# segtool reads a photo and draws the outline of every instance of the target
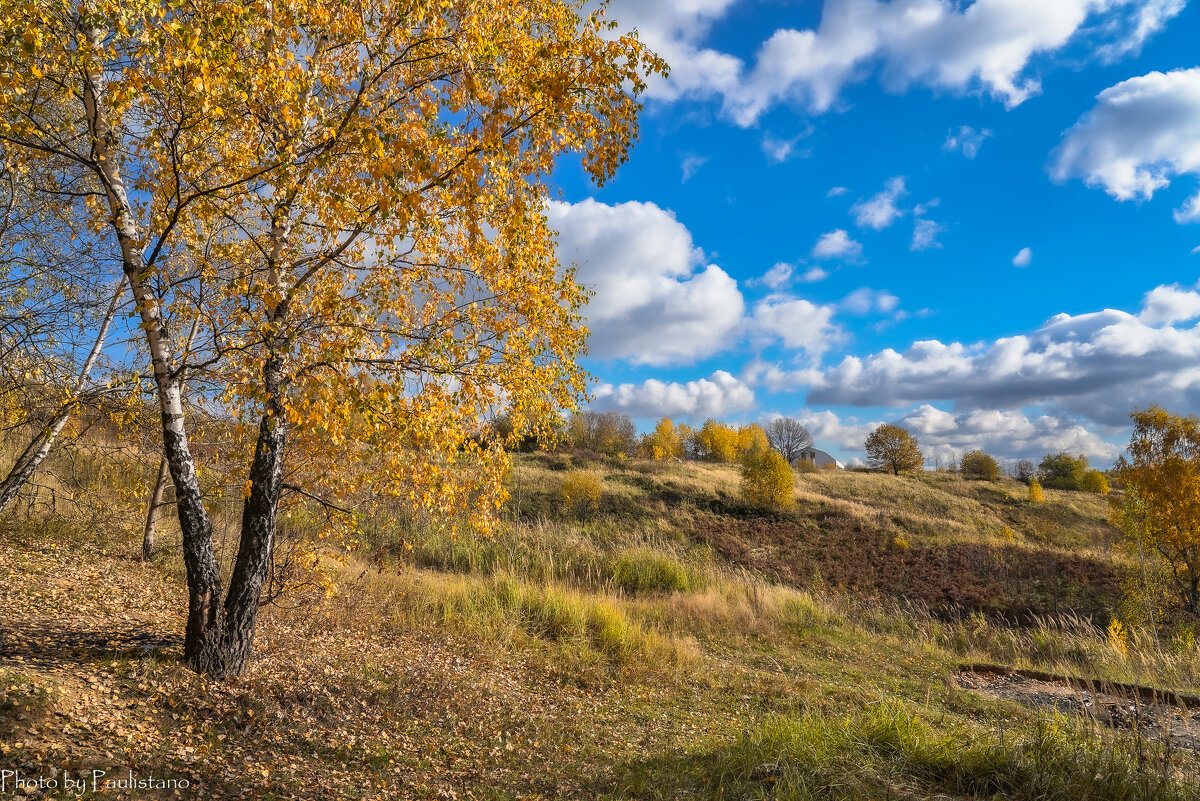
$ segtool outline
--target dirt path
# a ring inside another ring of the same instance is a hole
[[[1086,682],[1035,678],[1016,672],[983,671],[965,668],[952,677],[955,685],[988,697],[1015,702],[1031,707],[1087,717],[1109,727],[1137,732],[1147,739],[1175,748],[1182,748],[1200,752],[1200,707],[1189,707],[1187,703],[1173,704],[1164,700],[1150,701],[1134,693],[1104,691],[1097,686],[1087,689],[1080,685]]]

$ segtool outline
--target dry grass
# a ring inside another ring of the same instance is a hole
[[[0,717],[18,706],[51,716],[99,663],[111,689],[95,697],[98,713],[83,733],[93,758],[120,752],[132,764],[192,773],[211,797],[367,797],[363,785],[318,786],[291,777],[322,774],[359,777],[376,797],[763,797],[1192,798],[1169,773],[1180,760],[1119,733],[1082,729],[950,688],[945,680],[960,662],[984,661],[1195,692],[1200,689],[1200,655],[1191,639],[1137,630],[1117,641],[1104,631],[1123,557],[1112,551],[1102,498],[1050,490],[1046,504],[1030,506],[1013,482],[970,482],[945,473],[905,477],[825,471],[797,476],[796,509],[767,514],[739,498],[737,469],[716,464],[625,462],[578,454],[522,455],[507,524],[493,537],[371,520],[361,549],[327,560],[339,587],[333,598],[302,591],[265,610],[252,675],[238,688],[214,689],[172,661],[173,645],[146,655],[131,647],[77,654],[51,647],[52,668],[1,663]],[[0,526],[0,597],[22,631],[69,631],[63,616],[89,610],[96,631],[121,630],[128,615],[166,644],[176,642],[182,611],[180,562],[172,548],[153,564],[136,563],[136,531],[112,530],[98,546],[95,533],[64,512],[50,516],[40,498]],[[68,761],[59,729],[46,723],[11,758]],[[601,483],[595,508],[573,509],[561,500],[562,480],[581,470]],[[99,712],[121,720],[153,721],[152,742],[106,730]],[[105,575],[93,594],[70,586],[70,575],[84,569]],[[100,470],[78,486],[102,498]],[[1053,576],[1030,573],[1054,562]],[[135,460],[120,469],[149,472]]]

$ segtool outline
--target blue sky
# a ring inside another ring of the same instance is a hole
[[[931,458],[981,447],[1005,459],[1032,458],[1066,448],[1107,467],[1126,441],[1128,411],[1155,402],[1179,412],[1200,412],[1200,294],[1196,290],[1200,235],[1200,3],[1183,0],[653,0],[614,0],[608,12],[668,59],[673,73],[648,91],[640,139],[615,181],[601,189],[589,185],[576,165],[564,162],[556,177],[562,195],[549,209],[563,262],[578,262],[581,281],[596,292],[587,312],[593,333],[587,367],[596,377],[593,406],[630,412],[644,427],[662,414],[699,423],[708,416],[742,422],[782,414],[805,420],[822,446],[846,460],[860,456],[863,436],[879,422],[899,422],[915,432]]]

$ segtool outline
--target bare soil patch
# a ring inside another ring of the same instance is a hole
[[[1188,702],[1196,699],[1171,693],[1155,693],[1147,688],[1123,686],[1068,677],[1038,678],[1019,671],[1001,672],[992,669],[978,670],[968,666],[952,677],[952,684],[987,697],[1014,702],[1030,707],[1085,717],[1110,728],[1134,731],[1147,739],[1166,746],[1200,752],[1200,705]]]

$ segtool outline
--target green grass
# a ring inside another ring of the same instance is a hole
[[[635,594],[654,591],[667,592],[683,592],[693,588],[702,588],[702,582],[690,577],[686,568],[672,557],[646,548],[641,548],[623,552],[616,557],[610,569],[613,582],[624,591]]]
[[[1168,801],[1200,798],[1195,785],[1174,780],[1175,767],[1164,758],[1155,761],[1137,753],[1136,744],[1093,737],[1076,722],[1060,717],[1037,721],[1032,728],[1003,735],[944,715],[933,720],[904,703],[882,702],[866,710],[842,718],[808,714],[793,718],[776,716],[765,721],[728,747],[701,757],[683,768],[692,792],[713,798],[868,799],[891,797],[1019,798],[1070,801],[1085,799],[1138,799]],[[672,792],[645,788],[649,797],[672,797]]]

